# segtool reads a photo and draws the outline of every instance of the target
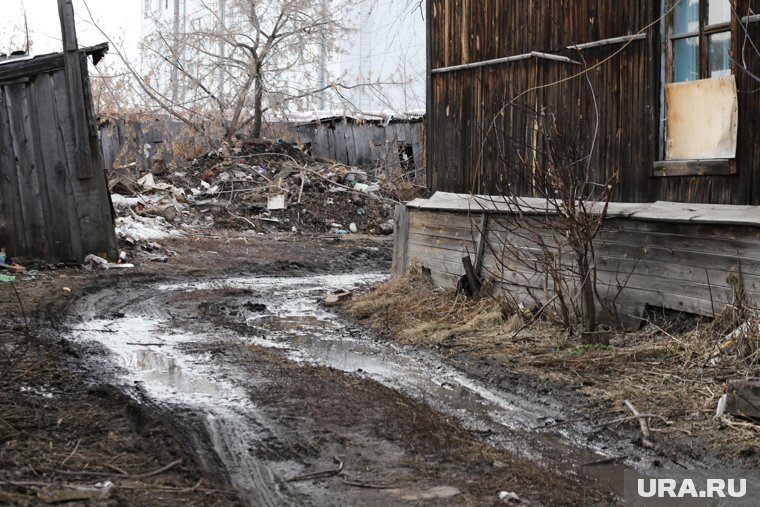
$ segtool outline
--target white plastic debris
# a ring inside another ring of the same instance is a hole
[[[350,229],[351,233],[356,233],[358,232],[358,228],[356,224],[352,222],[349,226],[349,231]]]
[[[515,502],[520,502],[520,496],[513,492],[504,491],[500,491],[498,496],[501,501],[505,503],[512,501]]]
[[[120,217],[116,219],[116,226],[115,228],[117,236],[124,239],[129,238],[136,241],[161,239],[170,236],[181,235],[182,232],[173,227],[162,217]]]
[[[111,194],[112,203],[116,209],[123,208],[127,208],[135,206],[139,204],[144,201],[139,197],[128,197],[123,195],[117,194]]]
[[[716,413],[714,417],[716,420],[722,416],[725,412],[727,403],[727,394],[723,394],[720,398],[717,406]]]
[[[93,254],[88,254],[84,260],[84,264],[88,265],[94,268],[96,267],[103,268],[108,264],[107,260],[103,258]]]
[[[287,209],[287,202],[285,194],[279,194],[277,195],[269,196],[267,203],[267,210],[283,210]]]

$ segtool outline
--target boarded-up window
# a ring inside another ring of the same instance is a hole
[[[734,76],[728,76],[678,83],[666,84],[667,133],[666,160],[703,159],[731,159],[736,157],[738,113],[736,82]]]

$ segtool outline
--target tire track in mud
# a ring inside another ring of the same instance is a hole
[[[145,388],[144,381],[134,380],[137,388],[124,383],[122,387],[148,409],[165,415],[167,425],[174,429],[176,438],[185,449],[195,455],[210,475],[221,478],[240,492],[241,501],[253,507],[275,507],[292,503],[294,494],[286,490],[268,465],[248,450],[257,442],[265,440],[268,432],[261,422],[256,420],[254,409],[243,402],[244,395],[239,394],[228,399],[220,399],[218,405],[211,402],[197,404],[186,396],[173,400],[170,394],[153,392]],[[84,322],[91,325],[95,333],[106,337],[90,336],[83,339],[94,338],[108,350],[110,338],[119,333],[108,325],[123,319],[136,318],[156,325],[155,333],[151,333],[143,327],[133,328],[134,337],[124,337],[137,343],[148,332],[151,337],[162,336],[174,328],[170,323],[176,320],[170,301],[176,297],[177,290],[156,290],[154,285],[136,287],[128,284],[116,288],[103,290],[78,302],[76,313]],[[184,407],[193,410],[193,416],[189,418]],[[152,349],[160,342],[152,338],[147,342],[153,342]],[[177,371],[177,365],[169,365],[168,369]],[[122,351],[110,349],[117,357]],[[131,363],[124,355],[121,363]],[[232,401],[233,407],[225,406],[227,401]],[[190,339],[202,340],[201,335]],[[178,407],[183,412],[178,418]],[[126,334],[131,336],[129,329],[125,329]],[[123,370],[124,364],[116,369]]]
[[[261,461],[252,458],[249,449],[252,436],[249,429],[252,423],[245,415],[224,411],[218,411],[218,413],[207,413],[205,421],[212,445],[220,459],[225,465],[232,485],[242,492],[241,495],[250,506],[278,507],[289,502],[288,496],[283,490],[274,471]]]

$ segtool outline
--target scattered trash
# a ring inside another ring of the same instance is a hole
[[[205,155],[189,161],[175,161],[177,167],[168,168],[158,156],[153,156],[154,167],[141,175],[137,164],[128,164],[109,182],[114,208],[117,214],[116,227],[117,237],[133,246],[142,241],[183,234],[183,229],[216,227],[230,229],[254,230],[258,233],[280,232],[325,233],[333,229],[355,231],[336,223],[355,224],[356,230],[377,234],[391,234],[393,229],[386,224],[393,214],[398,189],[411,187],[405,178],[391,178],[392,168],[360,169],[313,158],[295,145],[262,141],[249,142],[241,141],[232,148],[213,150]]]
[[[6,254],[5,249],[0,249],[0,264],[4,264],[6,259]]]
[[[6,275],[0,274],[0,282],[7,283],[11,283],[16,281],[16,276],[12,275]]]
[[[449,486],[437,486],[424,490],[392,489],[387,491],[392,494],[393,494],[403,500],[413,502],[420,502],[426,500],[444,499],[444,500],[453,498],[457,496],[461,495],[461,491],[456,488]]]
[[[18,265],[15,262],[11,264],[4,263],[0,263],[0,268],[2,268],[8,270],[9,272],[17,274],[26,272],[26,268]]]
[[[118,269],[135,268],[134,264],[128,263],[114,263],[110,262],[105,265],[105,269]]]
[[[86,267],[95,268],[105,268],[109,262],[107,260],[94,254],[90,254],[85,257],[84,262]]]
[[[125,251],[121,251],[119,254],[118,258],[117,263],[120,264],[126,263],[127,257],[127,255]]]
[[[343,229],[339,229],[334,232],[339,235],[345,235],[350,234],[350,231]]]
[[[353,297],[353,293],[349,291],[345,290],[339,290],[328,295],[324,298],[324,302],[325,306],[335,306],[343,303],[349,300]]]
[[[67,503],[78,501],[86,501],[90,500],[94,501],[108,499],[110,496],[113,486],[111,481],[95,484],[94,487],[88,487],[76,485],[63,485],[58,489],[47,489],[41,492],[39,496],[44,503],[51,504]]]
[[[387,221],[387,222],[380,224],[378,229],[378,233],[382,235],[389,235],[393,234],[394,230],[394,225],[392,220]]]
[[[71,289],[68,287],[64,287],[63,286],[62,291],[65,294],[67,294],[71,293]]]
[[[286,194],[280,194],[278,195],[268,196],[267,209],[272,211],[277,210],[282,210],[287,209]]]
[[[725,413],[727,402],[727,394],[723,394],[719,399],[714,419],[718,419]]]
[[[352,222],[349,226],[349,229],[351,233],[357,233],[358,231],[357,225],[356,224]]]
[[[150,259],[151,262],[160,263],[167,263],[169,262],[169,258],[166,256],[160,256],[158,257],[154,257]]]
[[[513,492],[501,491],[498,496],[501,501],[505,503],[516,502],[518,503],[521,502],[519,495]]]

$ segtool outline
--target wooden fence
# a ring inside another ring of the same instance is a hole
[[[349,166],[368,167],[383,167],[387,173],[398,175],[405,174],[412,177],[423,174],[424,160],[423,123],[421,118],[388,122],[374,121],[357,122],[349,118],[336,117],[308,123],[270,122],[264,129],[264,136],[271,139],[280,139],[301,145],[313,156],[334,160]],[[100,122],[100,135],[101,149],[107,168],[127,166],[137,172],[149,170],[155,157],[161,157],[166,164],[191,156],[196,156],[204,150],[218,149],[220,146],[208,146],[206,141],[193,133],[182,123],[166,116],[139,115],[134,117],[118,117],[102,116]]]

